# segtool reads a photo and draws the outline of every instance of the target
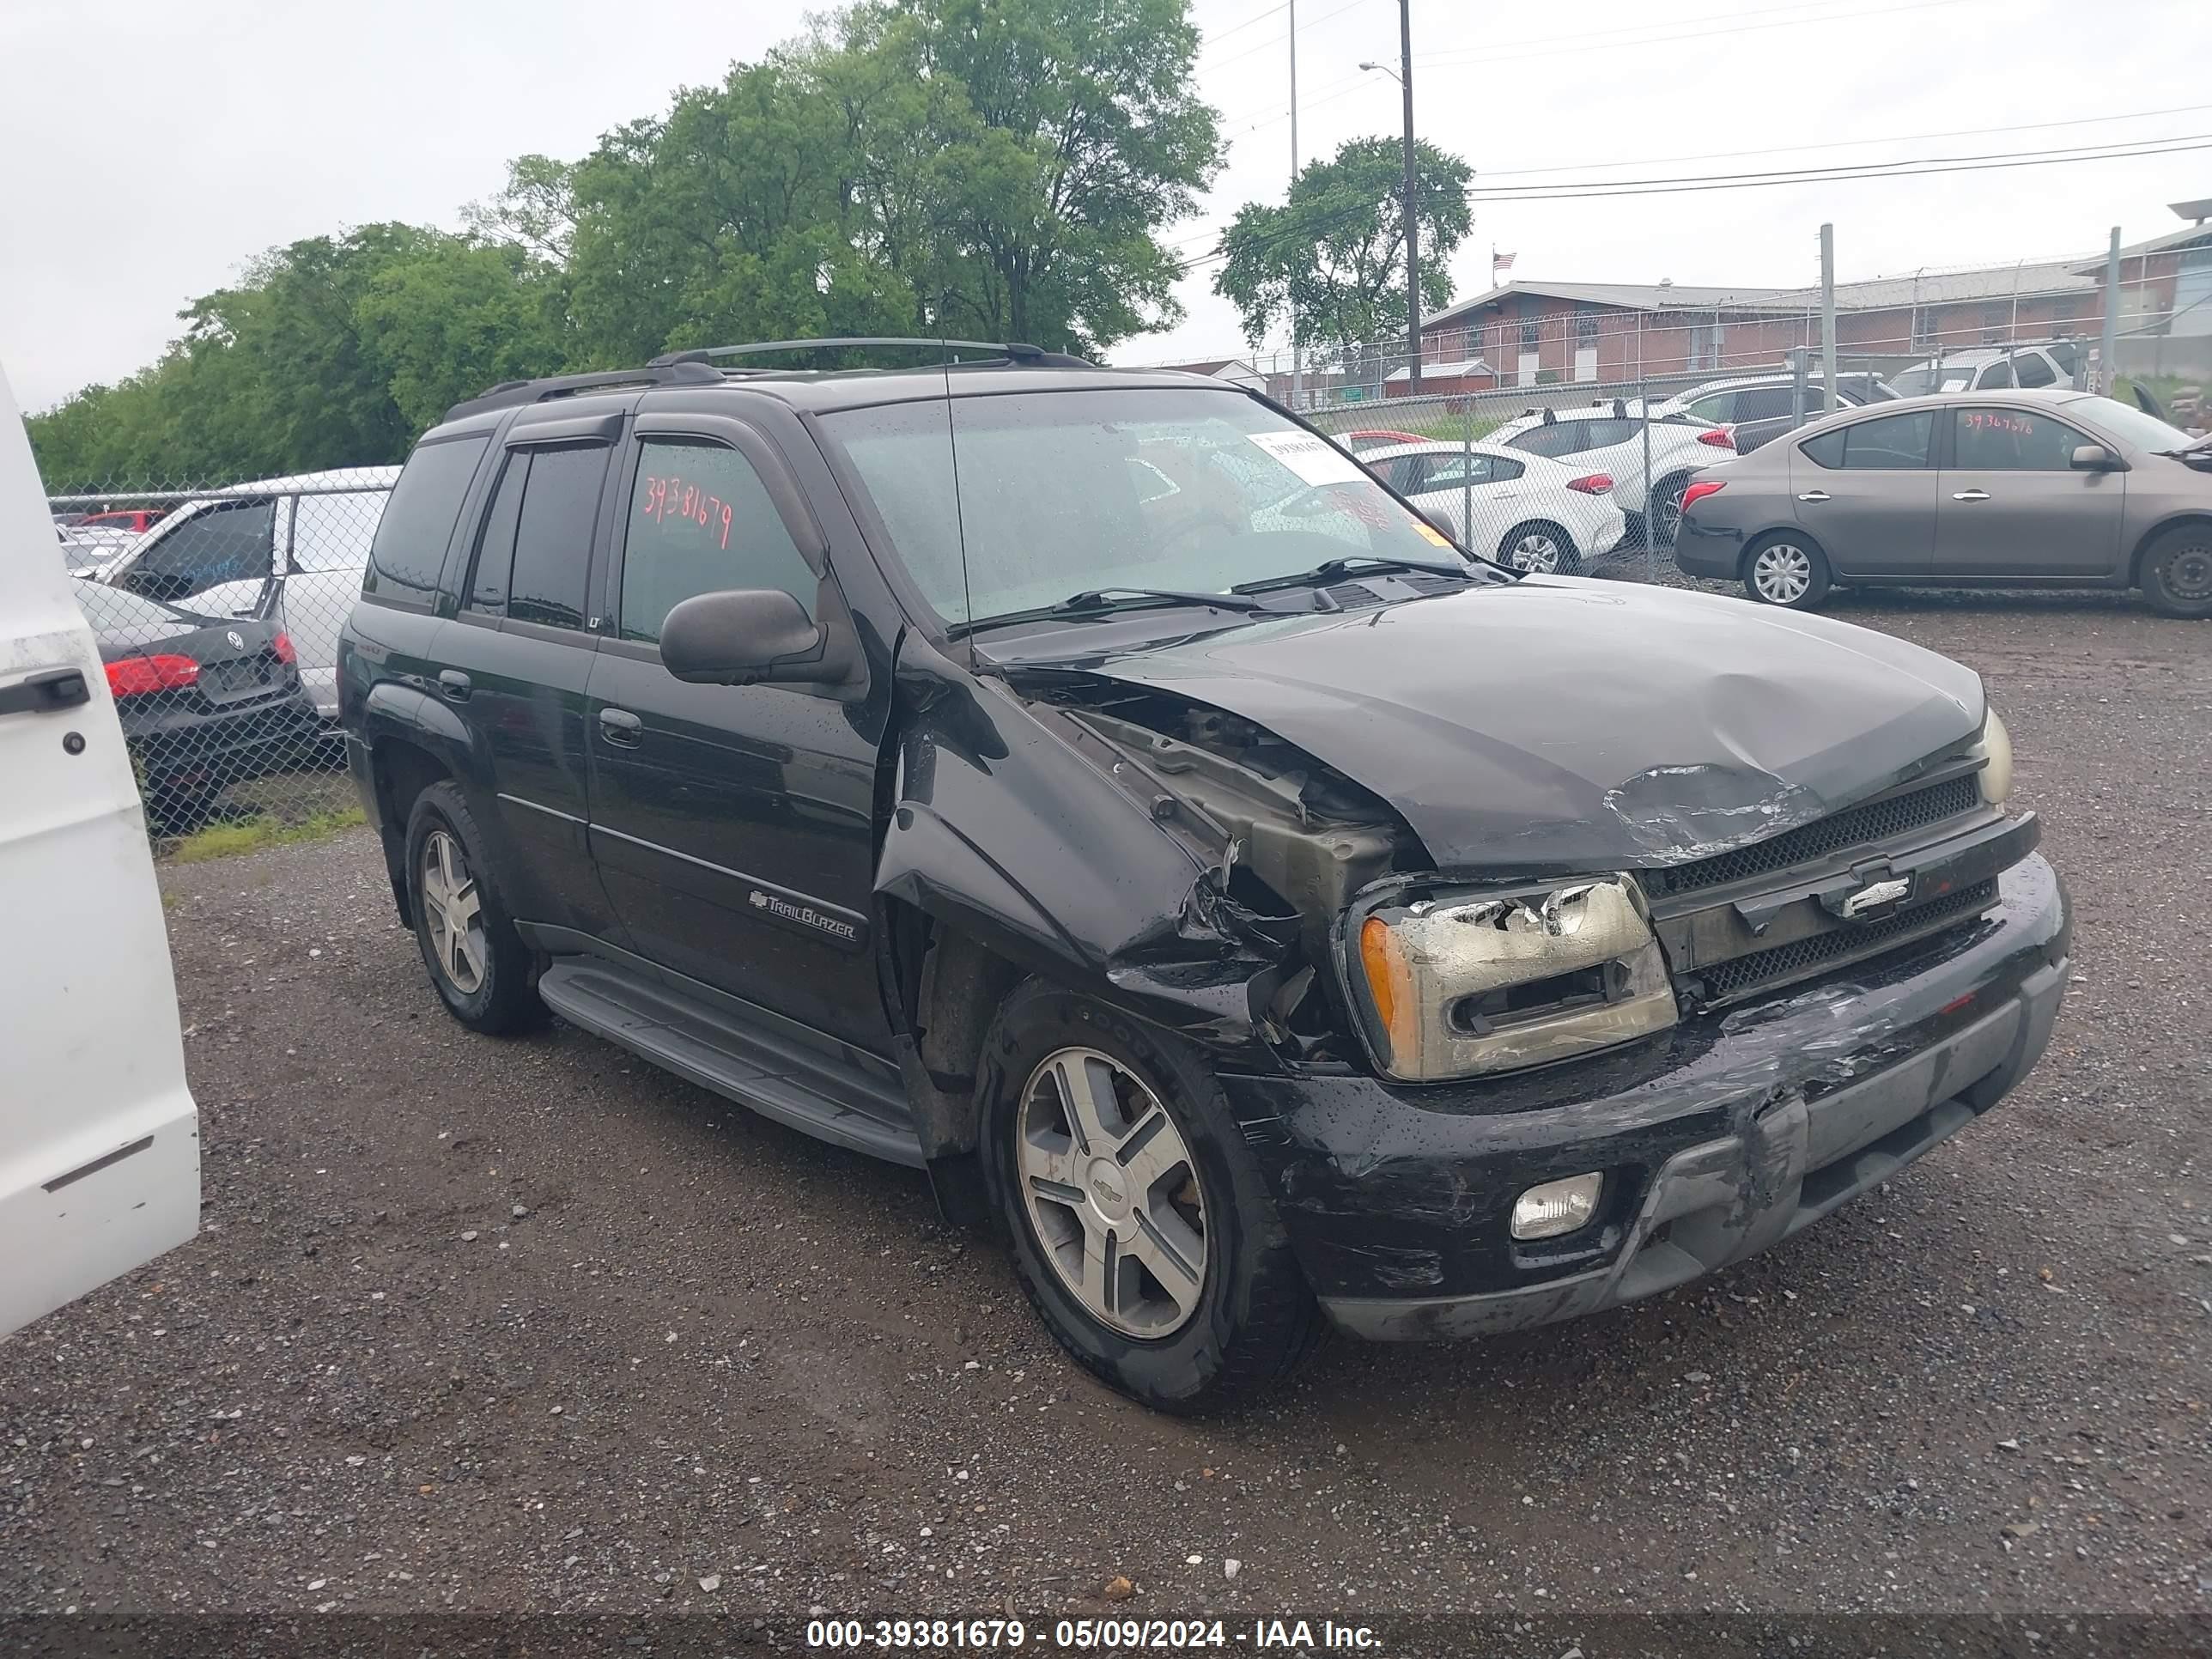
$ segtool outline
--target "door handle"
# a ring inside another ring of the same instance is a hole
[[[52,711],[81,705],[89,702],[90,694],[82,672],[72,666],[36,671],[12,686],[0,690],[0,714]]]
[[[1966,490],[1954,492],[1952,499],[1960,501],[1973,501],[1990,500],[1990,492],[1978,489],[1971,489]]]
[[[469,676],[457,670],[447,669],[441,672],[438,677],[442,695],[449,701],[458,702],[468,701],[472,692],[472,683]]]
[[[1831,499],[1829,493],[1823,490],[1815,489],[1798,494],[1796,498],[1799,501],[1810,503],[1825,502]]]
[[[641,718],[628,711],[612,707],[605,707],[600,709],[598,716],[603,739],[617,746],[635,747],[639,743],[642,727]]]

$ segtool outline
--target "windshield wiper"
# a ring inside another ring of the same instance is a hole
[[[1382,556],[1354,556],[1331,559],[1304,572],[1253,580],[1234,586],[1233,593],[1249,594],[1294,586],[1339,581],[1361,569],[1381,572],[1414,571],[1455,576],[1471,581],[1475,580],[1473,569],[1467,565]]]
[[[955,624],[948,632],[956,638],[988,628],[1052,618],[1103,617],[1134,609],[1186,606],[1211,608],[1246,614],[1267,609],[1257,601],[1243,597],[1240,592],[1218,592],[1116,586],[1079,592],[1049,605],[1029,608]]]
[[[1148,587],[1116,586],[1080,592],[1045,608],[1041,614],[1055,616],[1109,611],[1152,604],[1197,605],[1246,612],[1261,609],[1258,603],[1241,598],[1243,587],[1224,593]]]

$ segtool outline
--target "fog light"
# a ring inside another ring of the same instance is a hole
[[[1587,1224],[1595,1214],[1603,1181],[1602,1172],[1590,1172],[1534,1187],[1522,1193],[1516,1200],[1510,1219],[1510,1233],[1516,1240],[1539,1240],[1571,1233]]]

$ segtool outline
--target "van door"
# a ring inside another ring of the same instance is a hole
[[[0,378],[0,910],[12,948],[0,950],[0,1336],[185,1242],[196,1231],[199,1197],[197,1109],[185,1082],[173,975],[143,815],[118,716],[91,632],[51,547],[53,533],[18,410]]]

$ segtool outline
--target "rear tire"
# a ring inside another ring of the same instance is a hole
[[[2180,619],[2203,619],[2212,616],[2212,526],[2185,525],[2162,532],[2147,547],[2140,566],[2140,584],[2148,605],[2160,615]]]
[[[1530,574],[1573,574],[1580,568],[1580,554],[1572,538],[1560,526],[1549,521],[1529,521],[1514,526],[1499,540],[1498,556],[1500,562]]]
[[[1212,1073],[1190,1047],[1090,1000],[1030,978],[1012,991],[988,1031],[977,1082],[984,1179],[1024,1291],[1049,1330],[1076,1361],[1111,1387],[1158,1410],[1186,1415],[1222,1410],[1280,1382],[1310,1352],[1324,1327],[1253,1156]]]
[[[1810,538],[1796,532],[1776,532],[1756,540],[1745,555],[1742,581],[1748,595],[1756,602],[1790,609],[1810,610],[1818,606],[1831,591],[1832,574],[1824,552]]]
[[[1692,476],[1687,472],[1672,475],[1662,480],[1653,493],[1650,513],[1646,520],[1646,544],[1662,549],[1673,549],[1679,537],[1681,499]]]
[[[547,1013],[535,990],[537,958],[520,939],[493,877],[483,840],[457,786],[442,780],[422,790],[410,811],[406,848],[410,905],[419,948],[434,988],[453,1017],[469,1029],[489,1035],[509,1034],[542,1024]]]

